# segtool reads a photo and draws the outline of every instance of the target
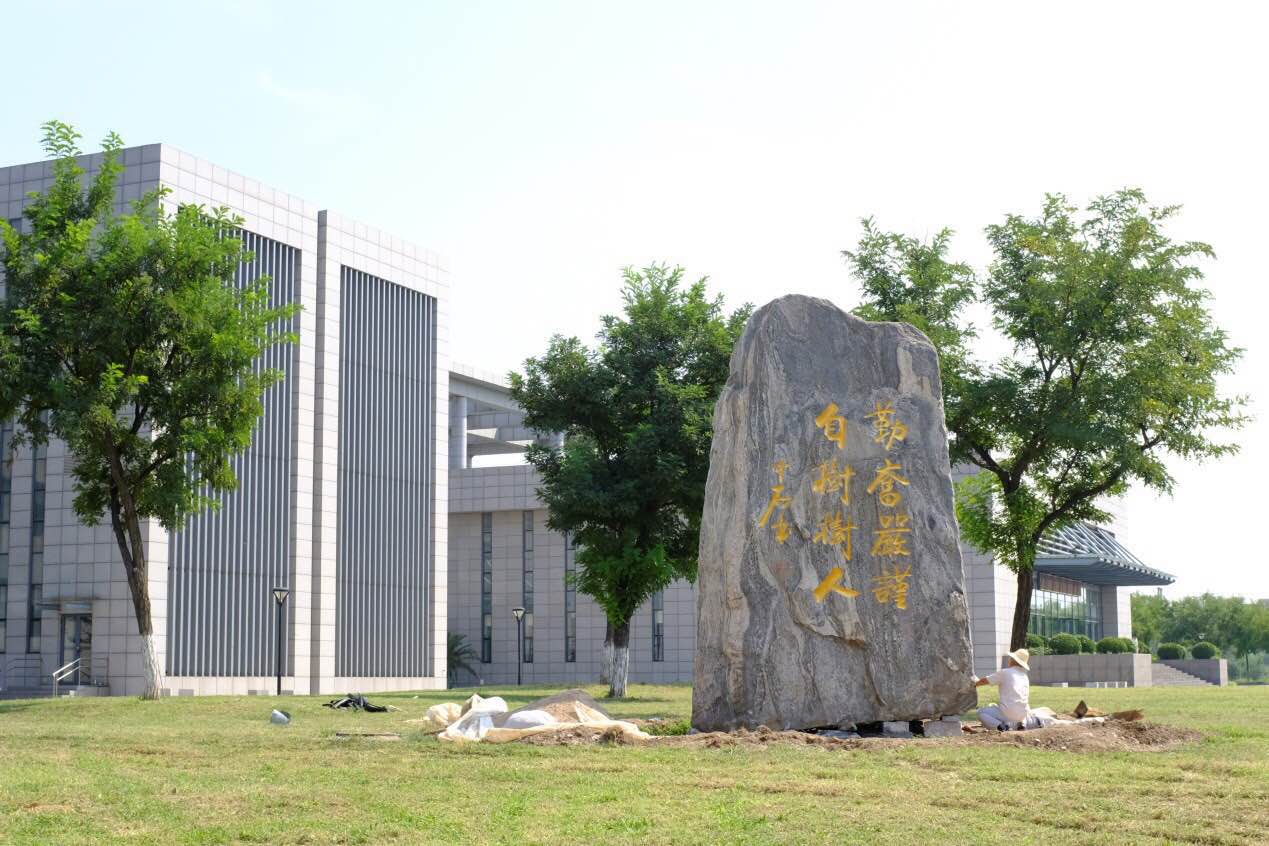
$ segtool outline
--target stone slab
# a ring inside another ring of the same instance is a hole
[[[923,736],[928,737],[936,737],[945,738],[962,736],[962,728],[960,718],[947,718],[926,721],[923,725]]]

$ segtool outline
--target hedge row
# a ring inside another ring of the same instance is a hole
[[[1029,634],[1027,638],[1027,649],[1033,655],[1043,655],[1052,654],[1063,655],[1101,653],[1106,654],[1131,653],[1136,649],[1132,640],[1127,638],[1108,637],[1095,642],[1087,636],[1064,633],[1059,633],[1047,638],[1037,634]]]

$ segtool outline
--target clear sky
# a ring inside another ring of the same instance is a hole
[[[7,78],[0,113],[0,162],[39,159],[38,125],[53,116],[75,123],[91,142],[113,128],[130,144],[163,141],[430,247],[450,259],[454,359],[502,373],[543,349],[550,333],[593,336],[599,313],[617,310],[620,267],[659,261],[683,265],[736,305],[797,291],[854,306],[858,292],[839,255],[858,238],[860,216],[921,236],[948,225],[958,232],[953,253],[982,267],[989,257],[981,230],[1008,212],[1035,213],[1045,192],[1063,192],[1076,202],[1124,186],[1142,187],[1154,202],[1185,205],[1172,233],[1213,243],[1219,259],[1205,265],[1213,313],[1247,355],[1227,390],[1251,395],[1256,422],[1240,433],[1241,455],[1204,466],[1176,463],[1177,492],[1170,499],[1137,490],[1113,505],[1119,537],[1147,563],[1177,575],[1171,596],[1206,591],[1269,598],[1265,533],[1269,365],[1263,202],[1269,193],[1267,14],[1261,4],[1130,3],[952,3],[534,2],[238,3],[6,3],[0,22]]]

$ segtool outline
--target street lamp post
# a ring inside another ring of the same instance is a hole
[[[517,624],[517,686],[522,685],[522,648],[523,644],[522,629],[522,624],[526,609],[518,606],[512,609],[512,612]]]
[[[282,692],[283,658],[283,630],[282,625],[283,607],[289,595],[289,588],[275,587],[272,592],[276,603],[277,612],[276,617],[276,655],[275,662],[277,678],[276,692],[279,697]]]

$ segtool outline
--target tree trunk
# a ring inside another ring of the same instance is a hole
[[[155,649],[150,599],[148,592],[148,566],[139,517],[116,450],[109,446],[107,453],[110,460],[112,481],[110,493],[110,511],[112,526],[121,555],[131,594],[141,643],[145,680],[145,685],[141,698],[147,700],[159,700],[163,679],[162,668]]]
[[[1028,632],[1033,592],[1034,576],[1034,571],[1032,567],[1020,568],[1017,574],[1017,592],[1010,644],[1010,651],[1025,647]]]
[[[606,621],[606,629],[604,642],[601,657],[600,680],[600,684],[610,684],[612,677],[614,655],[613,640],[613,627],[610,621]]]
[[[630,623],[628,621],[613,629],[613,657],[610,682],[609,698],[625,698],[627,691],[627,684],[629,661],[629,641]]]

